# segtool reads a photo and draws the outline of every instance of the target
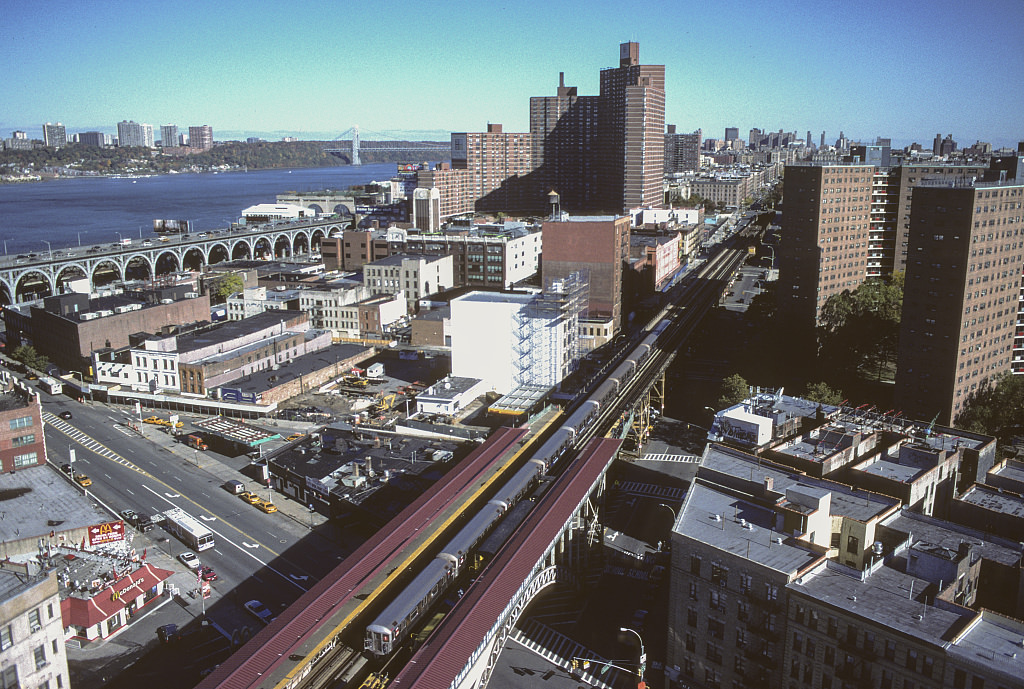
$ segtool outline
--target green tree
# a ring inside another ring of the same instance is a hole
[[[889,379],[894,370],[902,305],[904,273],[898,272],[888,279],[869,279],[852,292],[848,290],[830,297],[824,304],[820,315],[818,337],[822,363],[836,371],[853,371],[865,378]]]
[[[844,401],[841,390],[831,388],[827,383],[822,382],[808,384],[805,392],[803,398],[824,404],[834,405],[838,405]]]
[[[12,358],[24,364],[28,367],[40,371],[45,371],[49,362],[44,356],[39,353],[30,345],[21,345],[14,350],[11,354]]]
[[[244,281],[242,277],[236,273],[229,273],[218,279],[215,285],[211,290],[211,303],[215,304],[219,304],[223,303],[233,294],[243,291],[244,287]]]
[[[734,374],[722,380],[719,397],[717,403],[719,409],[723,409],[739,403],[746,399],[749,395],[749,386],[746,380],[740,374]]]
[[[995,436],[1001,444],[1009,442],[1013,437],[1024,433],[1024,376],[1003,373],[992,382],[987,383],[971,394],[965,402],[963,410],[957,415],[954,425],[965,430]]]

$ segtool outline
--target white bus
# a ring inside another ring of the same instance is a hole
[[[214,547],[214,538],[212,532],[196,519],[180,508],[173,508],[164,513],[164,529],[178,538],[197,552]]]

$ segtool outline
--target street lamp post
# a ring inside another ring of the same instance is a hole
[[[80,231],[76,231],[76,233],[78,240],[78,244],[80,248],[82,245],[81,238],[81,234],[86,233],[86,235],[88,231],[84,231],[78,230]]]
[[[52,251],[51,242],[47,240],[40,240],[47,244],[48,247],[49,257],[52,262],[53,256]]]
[[[630,632],[636,636],[640,645],[640,651],[638,673],[639,682],[642,684],[646,661],[646,655],[641,635],[636,631],[632,629],[624,627],[620,627],[620,632]]]
[[[309,527],[312,532],[313,529],[313,520],[314,506],[311,502],[308,506],[310,522]]]

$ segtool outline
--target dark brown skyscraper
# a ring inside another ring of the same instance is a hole
[[[1000,374],[1011,371],[1015,325],[1024,256],[1024,243],[1019,242],[1021,205],[1024,201],[1024,182],[982,184],[962,179],[935,181],[914,188],[896,378],[895,402],[906,418],[935,419],[946,425],[954,421],[968,396]]]
[[[598,131],[601,149],[600,175],[603,189],[602,195],[608,209],[619,211],[641,206],[660,206],[663,202],[665,79],[664,65],[639,65],[639,43],[633,42],[620,44],[619,67],[602,70],[600,77],[600,106]]]
[[[597,129],[599,96],[578,96],[576,87],[565,87],[564,73],[560,73],[556,96],[531,97],[530,102],[530,131],[533,136],[532,155],[540,198],[545,198],[548,192],[555,190],[560,194],[562,205],[565,209],[582,210],[591,208],[598,204],[597,191],[593,171],[597,163]]]

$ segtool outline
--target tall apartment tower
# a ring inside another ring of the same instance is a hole
[[[943,424],[952,424],[968,396],[1000,374],[1012,371],[1013,345],[1024,258],[1024,243],[1018,242],[1024,195],[1024,179],[1003,183],[975,183],[968,179],[953,179],[914,188],[895,391],[896,404],[907,418],[936,419]]]
[[[196,149],[207,150],[213,148],[213,138],[212,127],[208,125],[200,126],[189,126],[189,146]]]
[[[639,43],[628,42],[620,45],[619,67],[602,70],[600,76],[600,107],[598,129],[600,138],[602,160],[599,168],[605,202],[608,208],[618,211],[645,206],[658,206],[663,204],[665,81],[664,65],[640,65],[639,60]]]
[[[152,125],[141,122],[140,126],[142,134],[143,145],[149,148],[153,148],[155,144],[154,130]]]
[[[533,171],[532,152],[532,138],[529,132],[504,132],[501,124],[488,124],[486,132],[452,133],[451,138],[452,169],[470,171],[470,190],[477,210],[524,210],[537,206],[538,198],[531,198],[531,183],[527,176]]]
[[[599,202],[597,189],[592,171],[597,167],[597,132],[599,96],[579,96],[575,86],[565,86],[564,72],[559,72],[559,83],[555,96],[530,97],[530,132],[533,138],[532,155],[538,198],[543,198],[552,190],[557,191],[565,208],[580,210],[590,208]]]
[[[674,125],[668,125],[667,131],[665,135],[665,152],[664,173],[668,174],[677,172],[696,171],[700,169],[700,149],[702,142],[702,130],[698,129],[691,133],[677,133]]]
[[[739,139],[739,129],[734,127],[726,127],[725,130],[725,138],[726,142]]]
[[[179,145],[178,125],[169,124],[161,126],[161,143],[163,147],[175,147]]]
[[[869,215],[875,167],[867,165],[792,165],[786,167],[784,181],[786,247],[779,257],[780,275],[778,293],[782,295],[779,310],[791,318],[794,326],[809,328],[816,324],[822,307],[829,297],[847,290],[853,291],[866,279],[869,253]]]
[[[117,124],[118,142],[118,147],[141,147],[146,145],[142,125],[133,121],[122,121]]]
[[[59,122],[55,124],[47,122],[43,127],[43,131],[44,145],[49,147],[60,148],[67,145],[66,129],[63,124]]]

